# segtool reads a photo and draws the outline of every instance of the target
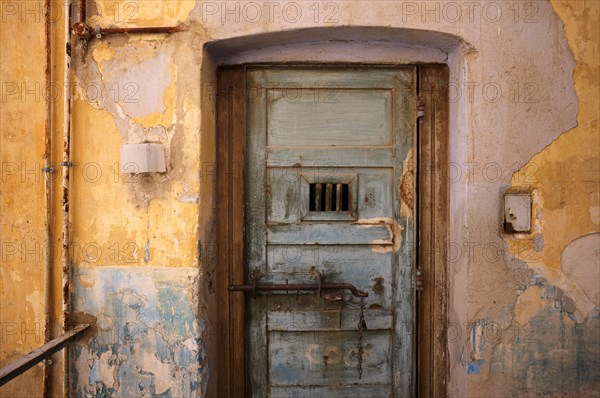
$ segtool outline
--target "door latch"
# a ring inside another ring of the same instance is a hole
[[[321,283],[321,275],[317,272],[317,283],[271,284],[258,284],[259,279],[266,275],[262,274],[255,277],[254,276],[252,284],[234,285],[228,285],[228,292],[236,291],[251,292],[254,298],[258,292],[272,292],[276,291],[283,292],[287,294],[292,294],[289,292],[310,291],[314,291],[318,292],[319,296],[322,296],[322,291],[339,290],[348,290],[354,297],[368,297],[368,292],[364,290],[359,290],[355,285],[348,283]]]

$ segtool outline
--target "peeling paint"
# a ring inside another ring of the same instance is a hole
[[[578,124],[535,155],[518,171],[512,176],[512,188],[530,188],[535,192],[533,208],[536,215],[534,229],[531,235],[513,236],[508,239],[513,255],[527,264],[535,273],[532,283],[517,299],[514,307],[515,321],[533,331],[535,346],[512,354],[522,362],[510,366],[523,374],[521,383],[528,386],[530,392],[549,394],[571,391],[584,395],[588,388],[597,389],[597,372],[590,369],[597,368],[600,355],[600,342],[591,336],[598,327],[598,293],[600,277],[598,267],[599,228],[597,205],[600,201],[597,164],[600,151],[600,139],[598,127],[598,92],[600,84],[597,73],[590,72],[599,68],[598,39],[599,22],[598,4],[552,0],[552,6],[565,23],[565,32],[577,63],[574,73],[575,88],[581,101],[577,118]],[[582,343],[590,353],[580,352]],[[531,242],[532,251],[528,251],[527,241]],[[543,377],[539,372],[554,376]],[[521,250],[514,251],[520,244]],[[560,358],[555,355],[561,351]]]
[[[166,394],[170,396],[196,396],[201,394],[201,387],[205,382],[201,365],[203,352],[199,345],[202,335],[192,304],[189,277],[198,274],[196,269],[181,269],[177,271],[155,268],[133,268],[95,267],[76,269],[76,281],[88,278],[96,279],[96,283],[93,289],[76,282],[75,288],[76,301],[74,310],[80,313],[94,313],[104,315],[97,320],[95,334],[85,342],[78,342],[73,349],[72,371],[78,374],[74,387],[76,396],[94,393],[100,385],[111,396],[143,396],[147,394]]]
[[[577,238],[566,246],[561,255],[561,269],[567,279],[579,288],[586,297],[596,306],[600,306],[600,233],[594,233]]]
[[[177,200],[183,203],[197,203],[199,202],[199,198],[196,194],[196,196],[190,195],[180,195]]]
[[[544,242],[543,235],[539,233],[538,233],[534,235],[533,242],[534,248],[537,252],[541,252],[543,250],[544,246]]]
[[[514,318],[517,323],[521,325],[526,325],[532,317],[541,311],[545,308],[545,304],[542,298],[543,289],[539,286],[534,285],[527,288],[527,290],[518,296],[514,309]]]
[[[11,270],[10,273],[10,277],[13,282],[19,282],[23,280],[19,274],[14,270]]]
[[[79,280],[80,285],[86,287],[90,288],[94,286],[95,282],[95,278],[91,275],[80,275],[80,282]]]
[[[403,218],[412,218],[414,213],[415,183],[416,164],[414,157],[414,149],[411,148],[404,162],[404,169],[398,185],[398,197],[400,200],[400,213]]]
[[[392,245],[381,243],[388,243],[375,241],[371,242],[371,247],[374,252],[379,253],[397,252],[400,250],[402,241],[402,232],[404,229],[396,220],[384,217],[374,217],[376,218],[362,219],[357,220],[353,223],[359,225],[372,226],[384,224],[388,227],[391,237]]]
[[[473,361],[468,363],[466,368],[467,374],[480,374],[481,368],[484,363],[484,360],[476,360],[478,361]]]

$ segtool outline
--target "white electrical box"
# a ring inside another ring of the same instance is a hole
[[[504,200],[504,228],[507,233],[528,233],[531,229],[531,216],[532,196],[528,193],[506,193]]]
[[[121,146],[120,153],[120,164],[122,173],[137,174],[141,173],[162,172],[166,171],[164,147],[160,144],[152,143],[144,143],[142,144],[125,144]]]

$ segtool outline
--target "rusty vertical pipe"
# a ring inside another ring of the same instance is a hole
[[[69,189],[70,185],[70,176],[71,158],[70,154],[71,134],[71,26],[72,16],[71,14],[72,4],[71,0],[65,0],[64,7],[65,62],[63,80],[64,78],[63,107],[63,140],[62,169],[62,284],[63,306],[63,332],[67,331],[69,327],[70,305],[70,297],[71,261],[69,252],[70,240],[70,209],[69,207],[70,195]],[[69,378],[69,348],[64,349],[63,360],[63,395],[68,398],[70,389]],[[85,0],[81,0],[80,5],[83,3],[85,9]]]
[[[86,0],[79,0],[79,22],[86,23],[86,10],[87,12],[86,5]]]
[[[52,243],[53,234],[52,199],[52,166],[51,162],[52,146],[53,115],[52,76],[52,55],[51,32],[51,0],[45,0],[45,45],[46,49],[45,82],[45,89],[46,93],[45,100],[46,111],[44,139],[44,166],[43,171],[45,187],[45,264],[44,281],[45,313],[44,342],[47,343],[52,339],[51,335],[52,315],[52,266],[53,262]],[[45,398],[49,393],[51,377],[51,362],[47,361],[44,366],[43,389]]]

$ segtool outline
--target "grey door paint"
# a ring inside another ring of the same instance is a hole
[[[254,397],[405,397],[414,394],[414,301],[413,280],[415,233],[413,206],[415,172],[413,160],[415,140],[415,67],[392,68],[271,67],[248,69],[247,76],[246,218],[246,274],[248,283],[261,274],[260,283],[316,283],[316,272],[321,273],[323,282],[348,282],[367,292],[365,317],[368,330],[363,333],[363,372],[360,381],[357,373],[359,300],[346,291],[330,300],[313,293],[281,292],[247,298],[247,337],[248,377]],[[323,184],[321,197],[344,191],[345,210],[329,210],[334,204],[328,203],[323,212],[309,202],[315,198],[316,184]]]

